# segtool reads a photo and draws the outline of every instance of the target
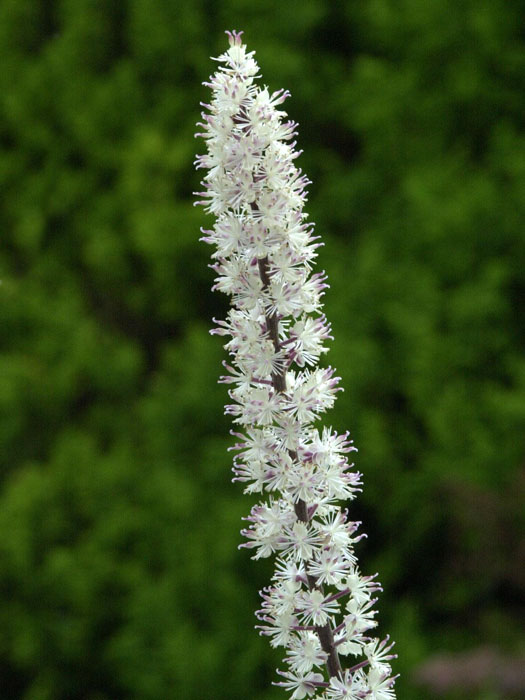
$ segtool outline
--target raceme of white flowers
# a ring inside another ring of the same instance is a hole
[[[325,426],[321,431],[313,423],[334,404],[339,381],[332,368],[317,366],[332,331],[321,309],[327,276],[312,271],[319,243],[303,210],[308,180],[294,162],[301,153],[295,149],[296,125],[280,107],[290,93],[282,90],[272,93],[256,84],[259,67],[241,40],[241,32],[229,32],[229,49],[217,59],[220,69],[204,84],[213,91],[200,125],[208,153],[196,157],[196,167],[206,169],[200,203],[217,218],[212,230],[203,230],[205,242],[214,245],[215,289],[230,295],[231,307],[226,319],[217,321],[213,333],[229,338],[225,346],[231,357],[221,381],[229,385],[230,402],[225,409],[237,426],[233,478],[243,484],[245,493],[263,495],[246,520],[244,547],[252,550],[254,559],[277,555],[272,584],[261,591],[262,605],[257,614],[260,633],[268,637],[273,647],[284,647],[286,670],[278,670],[278,685],[291,692],[291,698],[388,700],[395,697],[390,664],[392,643],[374,638],[376,593],[382,589],[374,576],[362,576],[352,547],[363,535],[357,534],[359,523],[351,521],[349,511],[341,506],[360,491],[361,475],[353,470],[346,455],[355,450],[347,433],[340,435]]]

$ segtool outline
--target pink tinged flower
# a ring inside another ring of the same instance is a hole
[[[263,599],[262,609],[270,614],[278,616],[288,612],[293,612],[296,605],[296,597],[301,588],[301,582],[297,580],[284,579],[277,582],[275,586],[264,589],[260,592]]]
[[[324,282],[328,278],[323,273],[315,273],[308,281],[304,283],[301,290],[302,302],[302,309],[308,313],[316,313],[321,307],[321,298],[324,294],[324,290],[330,286]]]
[[[285,672],[277,670],[277,673],[287,680],[279,682],[274,682],[273,685],[279,686],[294,691],[290,697],[293,700],[300,700],[308,696],[314,695],[319,685],[324,683],[324,677],[319,673],[309,672],[305,674],[294,673],[289,671]]]
[[[339,603],[335,600],[328,599],[319,589],[314,589],[310,591],[302,591],[297,600],[298,611],[305,625],[311,624],[318,626],[323,626],[328,622],[329,618],[339,612]]]
[[[342,678],[332,677],[330,680],[329,686],[326,691],[325,697],[329,700],[362,700],[369,697],[368,689],[364,678],[362,672],[350,673],[347,669]]]
[[[289,453],[281,451],[278,451],[268,459],[268,470],[265,476],[265,487],[267,491],[276,491],[286,492],[289,480],[289,476],[293,461]]]
[[[241,463],[240,464],[236,462],[232,470],[236,476],[231,480],[234,482],[249,482],[247,486],[244,489],[244,493],[248,494],[255,493],[259,493],[264,490],[267,471],[267,465],[261,461],[251,461],[249,464]]]
[[[254,505],[250,514],[245,520],[250,521],[250,527],[241,531],[248,541],[238,546],[241,548],[256,549],[256,553],[252,558],[256,559],[268,557],[274,552],[286,547],[286,541],[282,534],[283,529],[293,520],[294,516],[282,501],[270,501],[269,505],[265,503]]]
[[[374,639],[364,646],[364,652],[367,658],[371,668],[376,668],[384,674],[390,674],[391,669],[389,662],[397,657],[397,654],[390,653],[394,646],[394,642],[389,644],[389,637],[388,634],[384,640]]]
[[[275,415],[279,413],[281,401],[279,395],[269,388],[265,387],[258,388],[250,388],[250,390],[242,394],[235,391],[229,391],[230,397],[239,403],[225,406],[225,413],[236,416],[234,422],[247,425],[271,425],[275,419]]]
[[[310,631],[305,631],[292,638],[288,647],[288,656],[284,659],[292,668],[295,672],[304,674],[310,672],[314,666],[321,666],[326,662],[327,654],[322,650],[318,636],[314,633]]]
[[[313,431],[311,441],[309,445],[309,458],[313,459],[321,465],[328,465],[334,463],[341,464],[345,461],[340,455],[353,451],[357,451],[357,448],[352,445],[353,441],[348,440],[349,433],[339,434],[332,432],[331,428],[324,427],[321,436],[317,430]]]
[[[242,450],[237,457],[246,461],[257,460],[264,461],[272,457],[275,453],[275,439],[272,434],[265,429],[260,428],[248,427],[245,434],[232,432],[231,434],[242,440],[228,449],[231,450]]]
[[[320,538],[313,528],[301,521],[297,521],[293,525],[285,528],[283,535],[285,553],[290,555],[296,560],[308,560],[312,558],[316,549],[320,546]]]
[[[345,616],[344,620],[346,631],[347,639],[351,639],[353,636],[360,637],[369,630],[377,626],[377,622],[373,619],[378,611],[372,610],[373,606],[377,601],[377,599],[373,599],[363,604],[359,604],[356,600],[351,598],[346,605],[346,609],[349,614]]]
[[[367,677],[367,682],[370,692],[369,697],[373,700],[392,700],[395,696],[393,686],[395,682],[395,678],[390,676],[390,670],[386,673],[381,668],[375,667],[370,667]]]
[[[270,315],[276,314],[283,316],[295,315],[301,311],[301,286],[297,283],[280,282],[279,280],[272,280],[265,298],[267,310]]]
[[[306,582],[306,574],[303,561],[296,562],[292,560],[283,560],[281,559],[276,562],[276,569],[272,578],[277,581],[282,580],[289,580]]]
[[[288,412],[278,416],[276,419],[280,427],[275,427],[274,433],[282,443],[283,448],[287,450],[299,451],[300,447],[300,443],[305,431],[303,425],[293,416]]]
[[[323,584],[336,585],[340,584],[347,573],[350,566],[350,563],[347,557],[342,558],[341,554],[329,548],[324,548],[320,553],[318,558],[308,564],[308,573],[317,579],[318,583]]]
[[[318,414],[332,407],[335,400],[335,393],[341,389],[337,387],[339,381],[339,377],[333,377],[333,371],[330,367],[326,369],[317,369],[311,372],[307,370],[296,373],[292,372],[288,374],[290,389],[287,393],[287,402],[286,406],[290,413],[296,417],[299,422],[304,423],[311,422],[317,418]]]
[[[371,598],[372,594],[382,590],[381,584],[377,581],[375,579],[377,575],[363,577],[357,569],[354,567],[347,577],[345,583],[350,591],[351,600],[355,602],[351,604],[362,605],[368,602]]]
[[[331,501],[350,500],[354,499],[357,492],[361,491],[360,484],[361,486],[360,474],[351,472],[347,474],[337,463],[326,466],[322,471],[326,486],[326,492],[327,498]],[[362,535],[352,541],[356,542],[366,535]]]
[[[254,352],[248,356],[250,368],[257,376],[266,377],[273,374],[282,372],[285,362],[285,355],[282,351],[276,352],[271,341],[267,340],[259,343],[258,347],[254,348]]]
[[[325,353],[329,350],[323,346],[323,340],[332,339],[330,332],[330,328],[323,316],[316,319],[305,316],[295,323],[290,332],[290,338],[293,343],[294,359],[298,366],[303,367],[305,364],[312,365],[316,364],[321,354]]]
[[[318,530],[324,537],[327,544],[337,550],[343,551],[350,547],[354,540],[350,537],[357,528],[358,524],[354,522],[347,522],[345,513],[340,510],[332,508],[322,520],[318,524]]]
[[[268,614],[258,615],[260,620],[269,624],[255,626],[261,635],[270,637],[270,645],[274,648],[281,646],[289,646],[291,639],[296,635],[295,631],[299,623],[295,614],[289,610],[273,616]]]
[[[301,281],[304,277],[305,271],[303,263],[300,257],[292,254],[287,250],[281,248],[275,251],[272,256],[272,262],[269,266],[269,274],[276,282],[283,283],[293,283]]]
[[[316,471],[315,466],[306,464],[295,463],[288,474],[287,483],[287,490],[295,504],[300,500],[304,501],[308,505],[318,502],[322,496],[322,484],[319,473]]]
[[[348,638],[344,636],[336,638],[336,642],[338,653],[345,656],[350,655],[357,656],[361,654],[365,640],[364,636],[355,634],[352,638]]]

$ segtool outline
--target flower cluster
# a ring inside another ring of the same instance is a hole
[[[237,426],[233,472],[248,494],[264,494],[264,499],[253,507],[242,532],[255,559],[276,554],[276,566],[271,585],[261,591],[262,605],[257,614],[260,633],[269,637],[272,647],[285,646],[287,669],[278,671],[282,679],[275,684],[290,690],[292,700],[312,696],[329,700],[356,699],[387,700],[395,697],[390,665],[392,644],[370,636],[376,624],[374,606],[380,585],[373,576],[363,576],[358,568],[353,545],[363,536],[341,504],[354,498],[362,483],[347,456],[355,449],[347,433],[341,435],[326,427],[321,431],[312,424],[335,402],[339,381],[332,368],[317,366],[331,336],[330,326],[321,310],[327,276],[312,271],[319,243],[303,209],[308,181],[295,162],[300,153],[295,148],[296,125],[280,107],[290,93],[282,90],[272,93],[256,84],[259,69],[253,55],[241,41],[241,32],[229,34],[229,49],[216,59],[221,66],[206,84],[214,93],[200,124],[208,152],[196,158],[196,167],[207,169],[199,203],[217,219],[212,230],[203,230],[203,240],[214,246],[215,289],[230,295],[231,307],[226,320],[217,320],[214,333],[228,338],[225,346],[231,358],[221,381],[229,385],[230,402],[225,409]],[[343,670],[339,656],[358,657]]]

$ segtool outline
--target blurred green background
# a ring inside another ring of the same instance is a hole
[[[191,161],[204,147],[192,137],[207,90],[201,84],[217,66],[209,57],[226,49],[225,29],[243,29],[249,47],[256,50],[265,85],[293,92],[285,107],[299,126],[300,165],[312,180],[308,210],[326,244],[318,261],[332,282],[324,306],[335,336],[327,361],[338,369],[345,390],[327,421],[339,430],[350,429],[359,449],[357,467],[364,473],[365,491],[351,509],[369,536],[357,549],[364,573],[378,572],[386,590],[379,601],[380,632],[397,640],[398,699],[436,698],[490,700],[525,696],[523,623],[525,579],[525,3],[521,0],[356,0],[347,2],[250,0],[3,0],[0,6],[0,340],[0,698],[17,700],[277,700],[286,694],[270,685],[282,656],[253,630],[259,593],[272,573],[271,561],[253,562],[238,548],[241,520],[253,503],[231,482],[230,421],[222,415],[227,390],[216,383],[224,356],[220,338],[209,336],[212,316],[225,316],[228,300],[211,293],[210,249],[199,241],[199,227],[213,220],[191,204],[199,180]]]

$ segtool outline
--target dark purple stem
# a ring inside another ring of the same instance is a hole
[[[315,626],[323,650],[327,655],[327,669],[330,677],[335,676],[342,677],[342,670],[331,626],[328,622],[325,626]],[[267,331],[277,353],[282,347],[279,338],[279,320],[276,313],[270,314],[265,315]],[[270,281],[268,256],[258,260],[259,271],[264,291],[268,288]],[[272,377],[272,383],[275,391],[283,394],[286,390],[286,381],[285,370],[281,373],[273,372]],[[298,519],[307,524],[310,518],[306,502],[300,499],[295,505],[295,512]],[[322,590],[313,576],[306,574],[309,590],[317,589]],[[293,461],[297,460],[297,453],[292,450],[288,450]],[[252,208],[256,208],[256,204],[252,204]]]

